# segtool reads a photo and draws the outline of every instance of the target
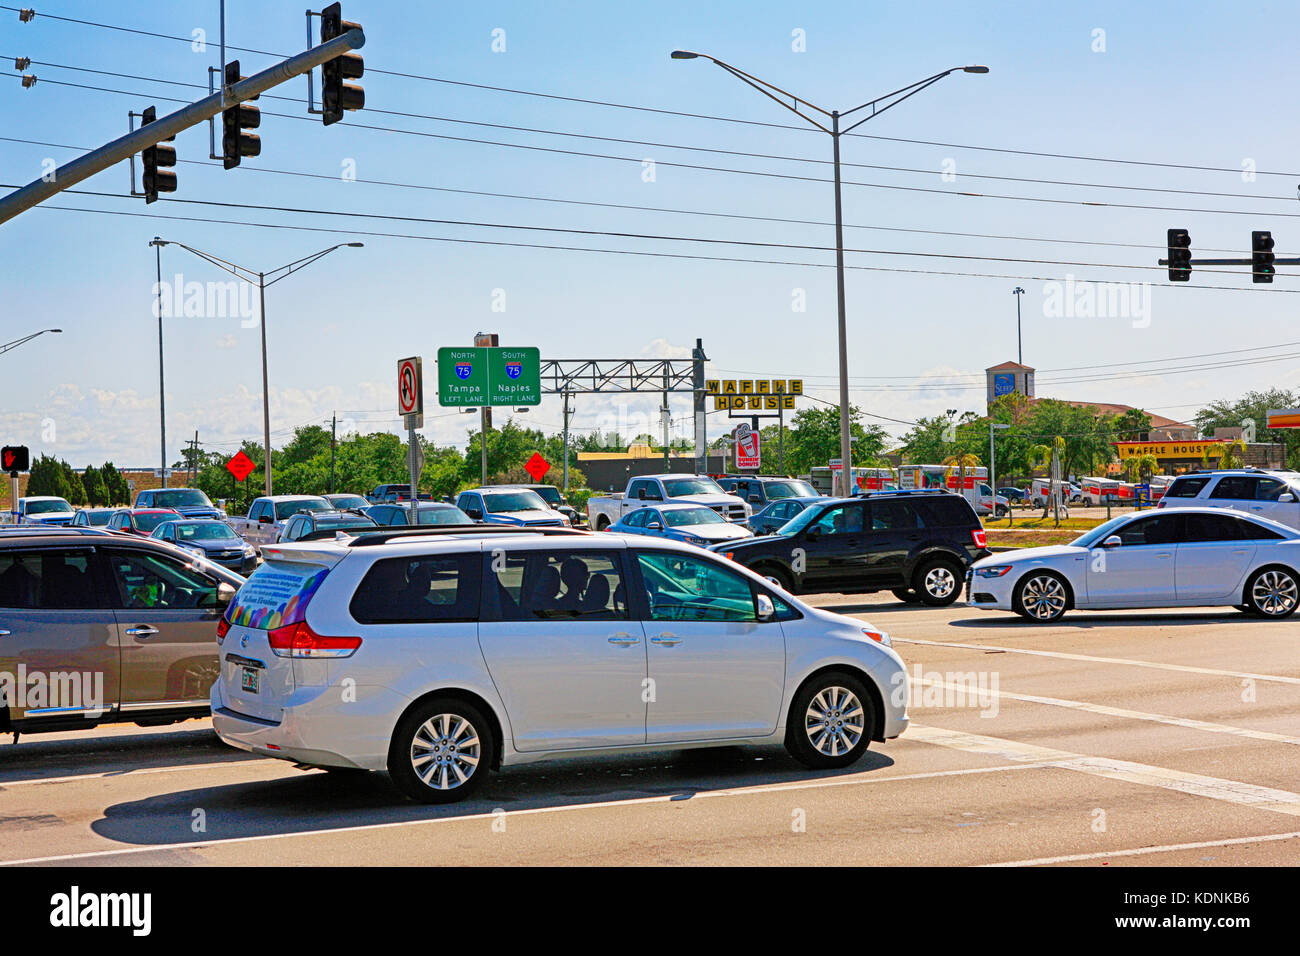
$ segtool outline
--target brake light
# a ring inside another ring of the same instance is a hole
[[[272,652],[280,657],[300,658],[349,658],[362,643],[360,636],[328,636],[317,634],[303,620],[268,631],[268,639]]]
[[[982,527],[971,531],[972,536],[974,543],[977,548],[983,549],[987,549],[987,539],[986,532]]]
[[[223,616],[219,621],[216,630],[216,636],[218,645],[222,644],[226,635],[230,628],[230,622]]]

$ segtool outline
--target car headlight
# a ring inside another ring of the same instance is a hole
[[[201,547],[190,545],[180,545],[181,549],[200,557],[206,557],[206,553]]]
[[[984,578],[994,578],[1001,577],[1008,573],[1011,569],[1012,565],[1001,565],[975,569],[975,575]]]
[[[256,554],[256,550],[252,545],[245,544],[243,549],[243,553],[245,557],[251,557]]]

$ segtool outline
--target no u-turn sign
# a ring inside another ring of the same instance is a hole
[[[400,416],[422,415],[423,405],[422,363],[419,356],[401,359],[398,363],[398,410]]]

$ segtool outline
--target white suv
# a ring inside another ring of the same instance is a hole
[[[633,539],[557,529],[524,530],[478,526],[384,532],[327,541],[263,547],[264,562],[232,601],[218,629],[221,674],[210,692],[213,726],[223,741],[247,751],[318,767],[387,770],[396,786],[419,802],[450,802],[468,795],[490,769],[578,752],[628,752],[740,744],[785,745],[796,759],[813,768],[844,767],[861,757],[871,742],[897,738],[907,727],[907,672],[886,635],[857,620],[811,607],[752,572],[709,552],[662,539]]]
[[[1157,504],[1158,508],[1188,506],[1230,508],[1257,517],[1267,518],[1300,531],[1300,476],[1293,472],[1270,472],[1248,469],[1196,472],[1179,476],[1170,483]]]

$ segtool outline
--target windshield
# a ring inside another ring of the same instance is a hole
[[[87,522],[90,526],[99,526],[107,524],[112,512],[110,511],[84,511]]]
[[[784,536],[796,535],[814,521],[816,517],[823,513],[824,509],[816,507],[807,507],[796,516],[777,529],[775,533]]]
[[[61,499],[41,501],[30,501],[26,503],[26,509],[25,513],[29,515],[72,512],[72,507],[68,502]]]
[[[668,527],[677,527],[691,525],[714,524],[727,524],[725,520],[710,508],[701,506],[697,508],[664,510],[662,514]]]
[[[275,507],[275,513],[277,520],[282,520],[300,511],[322,511],[333,510],[332,506],[322,498],[306,498],[296,500],[276,502]]]
[[[328,498],[338,509],[367,508],[370,503],[364,498],[358,495],[335,495]]]
[[[795,497],[814,497],[818,493],[806,482],[793,480],[790,481],[767,482],[764,486],[769,500],[774,500]]]
[[[535,489],[531,489],[552,507],[562,504],[562,497],[558,489],[552,486],[543,486]]]
[[[453,506],[432,508],[420,508],[417,516],[419,525],[442,525],[473,524],[472,519],[457,507]]]
[[[661,480],[667,497],[676,497],[699,494],[718,494],[725,493],[721,487],[711,477],[694,477]]]
[[[231,528],[222,522],[216,521],[209,522],[181,523],[175,524],[175,535],[177,543],[197,540],[218,541],[237,539],[238,537]]]
[[[141,531],[148,533],[153,531],[162,521],[173,520],[177,515],[173,512],[151,513],[140,513],[136,512],[133,516],[136,527]]]
[[[160,508],[193,507],[212,507],[211,501],[202,491],[195,489],[170,489],[153,492],[153,505]]]
[[[335,530],[353,528],[373,527],[377,524],[372,518],[349,514],[347,515],[324,515],[316,518],[316,530]]]
[[[1090,548],[1095,544],[1116,533],[1119,528],[1131,519],[1132,515],[1124,515],[1109,520],[1085,533],[1070,543],[1074,546]]]
[[[491,513],[503,513],[533,510],[549,510],[545,502],[534,492],[526,490],[506,493],[487,493],[483,494],[486,510]]]

